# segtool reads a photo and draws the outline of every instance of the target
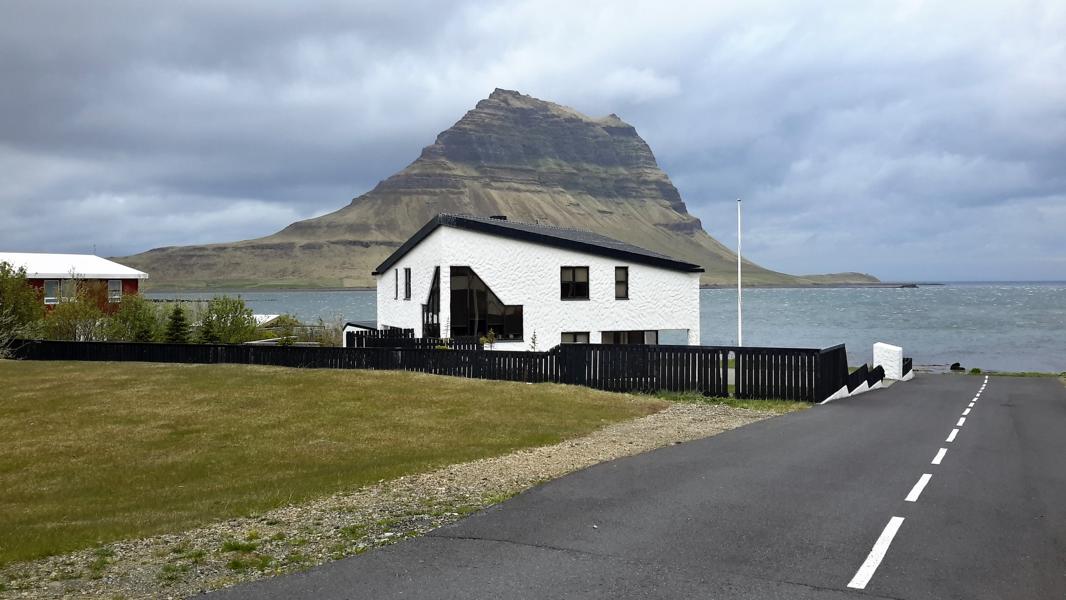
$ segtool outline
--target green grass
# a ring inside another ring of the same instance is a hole
[[[1066,378],[1066,372],[1062,373],[1042,372],[1034,372],[1030,371],[1018,372],[984,371],[985,372],[971,373],[972,374],[980,374],[987,375],[991,377],[1001,376],[1006,377],[1048,377],[1052,378],[1056,377],[1061,378]]]
[[[696,392],[659,392],[655,397],[674,402],[693,404],[715,404],[781,414],[803,410],[810,407],[809,403],[799,401],[777,400],[758,400],[715,397],[709,397]]]
[[[648,414],[666,406],[661,400],[617,395],[571,386],[483,381],[396,372],[291,369],[229,365],[170,365],[133,363],[37,362],[0,361],[0,528],[0,564],[72,551],[119,539],[180,531],[214,520],[248,515],[394,477],[581,436],[609,423]],[[255,560],[236,555],[235,570],[261,567]],[[236,553],[256,545],[250,539],[227,542]]]

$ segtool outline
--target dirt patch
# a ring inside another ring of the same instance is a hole
[[[243,518],[219,522],[185,532],[103,545],[93,549],[29,562],[11,564],[0,571],[0,598],[180,598],[237,583],[305,569],[424,533],[514,495],[534,485],[601,462],[715,434],[775,415],[727,406],[674,404],[659,413],[607,427],[587,436],[552,445],[446,467],[428,473],[391,480],[306,503]]]

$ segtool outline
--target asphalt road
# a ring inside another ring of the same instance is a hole
[[[218,598],[789,598],[998,599],[1066,597],[1066,389],[1055,379],[992,378],[982,392],[984,377],[921,375],[911,382],[754,424],[713,437],[599,465],[539,487],[432,534],[298,574],[251,583],[212,594]]]

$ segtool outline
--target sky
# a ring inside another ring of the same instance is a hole
[[[354,2],[69,2],[18,0],[5,3],[0,42],[0,251],[74,252],[118,256],[163,246],[232,241],[267,235],[294,221],[334,211],[415,159],[421,150],[496,87],[516,90],[597,116],[615,113],[637,128],[708,233],[732,248],[736,243],[735,198],[744,198],[744,255],[769,268],[799,274],[860,270],[891,281],[1066,280],[1066,2],[643,2]]]

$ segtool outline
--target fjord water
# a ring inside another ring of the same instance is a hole
[[[961,283],[913,288],[744,289],[744,341],[746,346],[779,346],[824,347],[846,342],[851,364],[870,362],[872,343],[882,341],[903,346],[906,355],[914,358],[917,365],[947,365],[958,361],[966,368],[1058,372],[1066,371],[1066,283]],[[374,291],[237,291],[257,314],[293,313],[306,322],[321,318],[327,321],[374,321],[376,314]],[[701,291],[701,343],[708,345],[734,345],[736,341],[736,291],[729,289],[705,289]],[[215,293],[150,293],[151,298],[208,299]]]

